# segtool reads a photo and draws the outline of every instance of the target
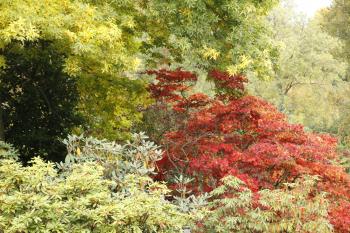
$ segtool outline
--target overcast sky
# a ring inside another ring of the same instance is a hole
[[[329,6],[332,2],[332,0],[295,0],[297,8],[297,10],[303,12],[309,16],[310,17],[314,16],[314,15],[316,12],[318,10],[325,7]]]

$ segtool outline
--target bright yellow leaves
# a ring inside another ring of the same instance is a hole
[[[220,52],[213,48],[212,48],[205,46],[204,45],[202,52],[204,58],[207,59],[217,60],[218,56],[219,58]]]
[[[71,75],[80,76],[87,72],[97,75],[103,73],[115,74],[127,70],[133,70],[135,66],[134,61],[135,42],[132,36],[123,36],[123,27],[133,29],[136,24],[133,18],[126,12],[115,12],[108,7],[104,7],[90,4],[85,1],[49,0],[42,1],[30,0],[25,1],[19,0],[14,0],[9,3],[0,5],[0,44],[3,47],[10,43],[15,43],[27,41],[34,41],[38,40],[49,41],[56,47],[59,54],[63,54],[67,57],[65,67],[65,71]]]
[[[3,41],[8,42],[12,40],[27,41],[33,41],[39,38],[39,31],[31,22],[26,20],[21,17],[20,17],[16,20],[11,22],[5,29],[1,30],[0,31],[0,40],[5,40]]]
[[[106,75],[99,78],[91,77],[87,77],[79,84],[81,99],[84,101],[81,101],[79,108],[82,113],[91,126],[91,134],[114,140],[117,139],[128,139],[130,136],[130,129],[141,122],[143,115],[141,110],[149,106],[152,102],[146,89],[145,81],[139,80],[132,80],[120,77],[116,78],[109,75]]]
[[[130,66],[132,70],[137,70],[140,66],[142,62],[142,60],[138,58],[135,58],[131,60]]]
[[[122,26],[132,29],[136,27],[136,23],[132,17],[130,16],[126,16],[123,18],[122,25]]]
[[[231,66],[228,66],[226,71],[230,74],[229,75],[233,76],[237,74],[238,74],[238,70],[237,66],[233,65],[229,65]]]
[[[252,60],[248,57],[244,55],[243,54],[240,58],[238,65],[231,65],[227,67],[227,71],[231,76],[236,75],[245,71],[249,66],[252,62]]]

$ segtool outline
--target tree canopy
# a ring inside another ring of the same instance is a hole
[[[333,53],[342,48],[342,44],[340,40],[324,32],[321,25],[322,19],[318,14],[313,19],[307,20],[304,15],[297,13],[292,1],[282,1],[279,7],[273,10],[268,17],[274,32],[273,37],[279,48],[278,68],[273,76],[273,79],[267,82],[256,80],[251,80],[249,89],[255,94],[260,96],[270,101],[276,105],[278,109],[288,115],[291,121],[297,123],[301,123],[310,129],[315,130],[336,133],[340,122],[343,117],[343,111],[347,108],[349,100],[346,96],[350,86],[345,80],[346,78],[347,63],[338,59]],[[331,111],[333,114],[326,114]]]
[[[334,36],[340,39],[343,43],[343,48],[335,52],[339,57],[344,59],[350,63],[350,30],[348,26],[350,23],[350,5],[349,1],[339,0],[333,0],[332,4],[329,8],[322,10],[323,19],[323,23],[325,30]],[[350,76],[350,68],[348,68],[348,80]]]
[[[132,129],[141,122],[143,110],[151,103],[145,87],[148,81],[140,77],[139,72],[150,67],[184,67],[201,72],[207,68],[216,66],[234,73],[252,71],[261,79],[271,74],[274,62],[275,50],[268,36],[268,27],[264,18],[268,12],[278,1],[274,0],[255,1],[247,0],[238,2],[229,0],[223,2],[209,1],[111,1],[84,1],[58,0],[38,1],[34,0],[22,1],[1,1],[0,6],[1,11],[0,18],[0,68],[4,71],[2,81],[6,80],[6,73],[13,69],[11,59],[22,57],[39,61],[43,67],[47,59],[37,60],[41,48],[35,46],[28,49],[28,44],[43,44],[60,62],[55,66],[71,78],[76,78],[79,100],[74,109],[81,113],[86,125],[75,127],[94,135],[120,140],[127,139]],[[2,112],[2,119],[10,116],[6,112]],[[33,76],[26,74],[30,80]],[[1,99],[2,106],[6,101]]]

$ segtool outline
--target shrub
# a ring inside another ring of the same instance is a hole
[[[151,168],[145,169],[150,165],[146,163],[137,164],[136,161],[148,161],[153,162],[157,156],[152,157],[151,154],[157,154],[157,147],[153,144],[145,141],[144,135],[135,135],[135,140],[123,146],[113,143],[90,138],[72,136],[65,142],[70,152],[66,162],[60,164],[57,169],[53,163],[45,162],[39,158],[34,158],[29,167],[24,167],[14,159],[6,155],[13,153],[8,146],[1,148],[0,181],[0,232],[134,232],[179,232],[182,227],[190,223],[192,217],[188,214],[180,212],[178,207],[165,199],[169,192],[165,185],[153,181],[147,175]]]
[[[328,215],[328,204],[324,193],[318,193],[311,198],[308,197],[316,181],[316,177],[305,177],[292,184],[286,184],[282,189],[270,190],[263,190],[255,194],[240,180],[232,176],[228,176],[222,179],[222,185],[215,189],[210,193],[212,200],[207,206],[212,210],[201,222],[198,232],[276,232],[294,232],[307,233],[305,232],[322,233],[333,232],[333,228],[327,219]]]

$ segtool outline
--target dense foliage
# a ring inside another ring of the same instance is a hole
[[[174,67],[182,66],[192,70],[202,70],[213,66],[222,68],[231,72],[244,72],[251,71],[261,78],[265,77],[271,74],[274,62],[275,50],[267,33],[268,27],[265,23],[265,17],[268,12],[278,1],[272,0],[255,1],[251,0],[235,1],[230,0],[218,1],[177,0],[169,1],[156,0],[150,1],[144,6],[148,11],[147,13],[149,17],[144,22],[140,19],[140,26],[147,29],[147,34],[150,38],[146,43],[149,45],[144,47],[151,53],[158,53],[163,58],[159,65],[170,65]],[[160,51],[156,48],[162,48]]]
[[[80,96],[78,110],[85,119],[84,128],[75,123],[78,128],[88,132],[92,135],[105,137],[114,140],[124,140],[130,137],[130,132],[142,119],[142,110],[151,103],[145,89],[146,81],[140,79],[136,71],[149,67],[172,66],[184,66],[197,70],[203,70],[208,67],[217,66],[237,72],[245,72],[249,70],[256,73],[260,77],[264,77],[271,73],[275,55],[275,50],[267,36],[268,28],[265,24],[265,17],[268,12],[278,1],[274,0],[255,1],[247,0],[238,2],[230,0],[222,2],[204,1],[113,1],[94,1],[50,0],[45,2],[33,0],[25,1],[15,1],[1,1],[0,6],[0,69],[15,70],[11,61],[20,55],[41,62],[36,65],[47,66],[48,59],[38,60],[41,48],[35,47],[28,48],[27,44],[44,44],[60,62],[54,64],[58,71],[77,78],[78,92],[70,94]],[[0,139],[5,137],[1,118],[12,118],[5,112],[0,111]],[[7,136],[14,142],[18,136]],[[28,79],[36,79],[30,74],[26,74]],[[62,99],[66,96],[57,94],[58,99]],[[35,70],[35,65],[25,67]],[[2,108],[5,100],[1,100]],[[24,65],[18,68],[24,69]]]
[[[279,48],[278,68],[270,81],[260,81],[254,80],[248,85],[252,95],[257,95],[272,103],[282,112],[288,116],[290,121],[294,123],[300,123],[309,129],[321,132],[338,133],[344,117],[347,115],[347,111],[343,111],[349,107],[349,99],[347,96],[350,86],[346,79],[346,74],[347,64],[334,56],[334,52],[341,49],[342,44],[338,39],[331,36],[322,30],[321,23],[322,19],[317,15],[308,21],[303,14],[297,12],[292,0],[282,0],[280,6],[272,11],[268,17],[270,25],[273,29],[273,37]]]
[[[215,71],[209,73],[218,84],[224,84],[225,89],[212,99],[202,94],[184,94],[189,88],[188,83],[196,82],[196,75],[189,72],[179,70],[175,71],[160,70],[148,72],[157,75],[158,83],[150,86],[153,96],[164,106],[158,111],[174,111],[174,115],[180,114],[172,130],[165,133],[162,143],[166,149],[163,159],[158,162],[160,173],[156,178],[173,182],[175,175],[181,174],[195,179],[186,186],[197,193],[211,190],[220,184],[220,179],[228,175],[236,176],[245,182],[251,190],[255,191],[266,188],[271,189],[280,188],[283,183],[292,182],[304,175],[316,175],[320,177],[316,190],[328,191],[335,211],[331,213],[334,222],[340,221],[341,216],[336,215],[337,208],[342,208],[339,201],[349,203],[350,179],[342,167],[334,162],[337,157],[336,148],[337,140],[327,135],[304,132],[302,125],[288,124],[285,116],[264,100],[244,94],[244,83],[246,79],[241,76],[230,76],[229,74]],[[348,229],[339,225],[335,227],[344,232]],[[177,184],[172,184],[175,189]]]
[[[347,1],[335,0],[332,6],[320,12],[312,19],[296,13],[290,0],[44,0],[1,0],[0,5],[0,232],[128,232],[132,233],[181,232],[184,227],[195,233],[209,232],[344,233],[350,232],[350,144],[349,89],[349,26],[349,5]]]
[[[67,161],[56,168],[53,163],[43,161],[37,157],[32,160],[32,166],[24,167],[12,158],[15,152],[7,144],[1,144],[0,153],[1,158],[0,171],[0,232],[7,232],[134,232],[178,232],[191,220],[190,216],[179,211],[176,206],[164,199],[169,191],[164,184],[153,182],[146,174],[153,169],[146,167],[159,158],[159,152],[154,144],[146,142],[143,135],[137,135],[134,142],[123,146],[111,142],[101,141],[91,138],[71,137],[66,141],[69,150],[74,148],[75,157],[71,154],[67,157]],[[142,155],[149,160],[149,164],[140,164]]]
[[[37,67],[46,67],[52,71],[54,66],[55,72],[70,79],[74,76],[78,79],[73,82],[77,82],[79,93],[74,85],[68,85],[69,93],[55,91],[56,102],[48,98],[46,105],[65,105],[65,98],[70,96],[80,96],[78,109],[86,120],[92,134],[99,135],[106,127],[105,135],[114,138],[125,138],[125,128],[129,129],[134,117],[136,122],[140,115],[133,109],[138,105],[144,105],[143,97],[146,91],[140,94],[141,100],[134,97],[135,101],[125,105],[128,94],[123,100],[121,92],[140,93],[143,89],[129,81],[122,72],[134,71],[140,62],[135,53],[139,43],[130,31],[134,22],[126,9],[113,8],[106,1],[62,1],[52,0],[43,2],[35,1],[1,1],[0,6],[1,13],[0,34],[0,68],[6,72],[1,75],[1,82],[4,83],[9,73],[20,73],[19,70],[26,70],[25,77],[34,83],[37,77],[43,77],[48,74],[40,72],[33,74]],[[29,62],[15,65],[12,61],[22,57]],[[46,49],[54,59],[40,57]],[[12,120],[12,115],[2,112],[2,118]],[[18,135],[8,135],[8,140],[15,141]],[[40,99],[34,99],[33,105],[40,106]],[[63,123],[58,130],[70,130]],[[28,95],[35,96],[35,89],[28,91]],[[15,107],[14,112],[19,115],[21,109]],[[124,89],[128,85],[126,91],[115,92],[115,89]],[[43,90],[43,95],[49,95],[49,90]],[[99,113],[108,110],[108,115]],[[116,105],[116,99],[121,99],[120,103]],[[27,127],[27,130],[35,131],[35,126],[31,129]],[[39,137],[41,132],[37,132],[35,136]],[[17,88],[25,89],[21,84]],[[74,126],[79,126],[76,122],[72,122]],[[6,100],[1,100],[2,107]],[[36,45],[46,45],[44,48]],[[96,97],[91,102],[91,96]],[[27,142],[32,145],[37,142]],[[67,135],[60,135],[61,139]],[[103,100],[106,104],[100,105]],[[67,111],[68,115],[70,111],[68,107]],[[62,159],[56,156],[56,160]],[[43,119],[44,122],[50,119]]]
[[[0,48],[6,51],[11,44],[18,44],[18,52],[22,52],[24,48],[20,45],[25,42],[47,41],[57,52],[66,56],[65,61],[64,68],[67,73],[73,75],[78,75],[82,73],[111,73],[117,71],[121,71],[119,67],[130,68],[130,65],[134,63],[134,58],[129,55],[133,50],[132,42],[133,38],[124,38],[122,27],[127,25],[127,19],[122,20],[126,13],[115,14],[112,9],[107,7],[107,5],[100,1],[75,1],[67,0],[61,1],[55,0],[43,1],[23,1],[19,0],[11,1],[1,1]],[[6,66],[6,56],[2,56],[2,66]]]
[[[333,228],[327,219],[328,214],[327,211],[328,204],[323,194],[318,194],[310,198],[309,196],[315,183],[315,179],[311,177],[307,177],[303,180],[299,180],[293,184],[285,184],[285,188],[274,190],[264,190],[259,192],[259,198],[248,189],[243,182],[238,179],[231,176],[228,176],[222,179],[222,185],[211,192],[213,199],[207,206],[213,210],[203,219],[198,232],[281,232],[321,232],[319,233],[333,232]]]
[[[66,153],[65,146],[60,142],[60,138],[65,138],[71,131],[76,126],[83,122],[81,116],[77,112],[76,108],[78,101],[77,87],[76,80],[62,72],[62,57],[57,55],[55,51],[49,48],[49,44],[42,41],[40,42],[27,43],[23,46],[28,52],[24,54],[16,54],[16,45],[10,48],[4,53],[7,58],[7,66],[0,73],[0,95],[2,122],[1,121],[5,140],[17,147],[20,151],[22,161],[28,161],[34,155],[38,155],[54,161],[60,161],[64,159]]]
[[[31,167],[24,167],[16,161],[17,153],[10,145],[1,142],[0,147],[0,181],[0,230],[6,232],[41,232],[45,231],[68,232],[178,232],[185,226],[191,227],[194,232],[272,232],[333,232],[333,228],[327,219],[328,204],[324,193],[315,193],[309,198],[317,179],[313,177],[306,177],[297,180],[296,184],[287,184],[281,189],[260,191],[258,195],[247,188],[246,184],[237,178],[229,176],[222,179],[221,185],[205,196],[173,196],[174,202],[168,202],[169,192],[165,185],[153,181],[148,175],[154,174],[154,162],[161,158],[162,152],[142,134],[132,136],[134,140],[123,145],[89,137],[77,136],[70,136],[64,142],[69,150],[65,163],[53,164],[34,157]]]
[[[349,36],[350,30],[348,26],[350,22],[349,15],[350,17],[350,5],[349,1],[339,0],[334,0],[329,8],[322,10],[324,29],[332,35],[340,39],[343,43],[343,48],[337,51],[335,51],[337,56],[349,62],[350,64],[350,41]],[[348,82],[350,77],[350,68],[348,68]]]

